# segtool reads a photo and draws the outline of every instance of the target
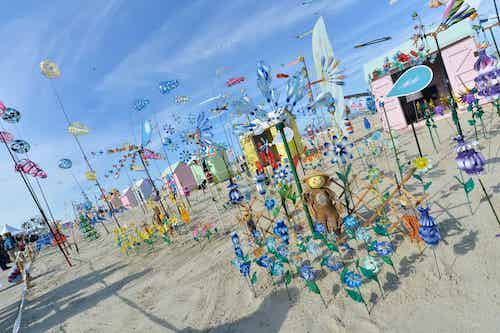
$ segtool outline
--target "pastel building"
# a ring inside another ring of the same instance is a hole
[[[419,93],[409,97],[389,98],[385,97],[399,77],[413,65],[411,61],[404,62],[406,56],[410,59],[416,55],[416,48],[411,39],[396,48],[372,60],[364,65],[365,80],[369,83],[372,92],[376,99],[382,99],[385,103],[385,108],[392,129],[404,129],[411,124],[423,120],[423,115],[416,111],[415,106],[416,102],[420,102],[432,100],[435,105],[440,105],[440,97],[448,96],[448,90],[446,84],[446,73],[448,74],[452,91],[456,97],[467,88],[473,88],[476,75],[473,66],[476,60],[476,47],[473,37],[475,33],[467,19],[439,33],[437,39],[441,50],[442,58],[438,55],[436,42],[433,37],[428,37],[426,46],[430,51],[430,58],[434,61],[425,61],[422,65],[427,65],[432,69],[434,77],[430,85]],[[386,122],[378,103],[376,103],[384,128],[387,128]],[[390,66],[396,62],[398,53],[403,61],[399,62],[399,66]],[[384,72],[384,66],[391,69]]]
[[[172,177],[177,189],[177,192],[185,196],[186,192],[190,192],[198,187],[198,184],[189,166],[182,162],[177,162],[170,166],[165,169],[161,175],[166,184],[169,177]]]

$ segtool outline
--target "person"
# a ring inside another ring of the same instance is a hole
[[[10,268],[11,267],[7,266],[8,260],[8,255],[6,250],[5,250],[3,237],[0,234],[0,268],[4,271]]]
[[[13,262],[15,259],[15,255],[16,243],[14,238],[13,237],[10,232],[4,234],[4,242],[3,242],[5,249],[7,252],[10,258],[10,262]]]

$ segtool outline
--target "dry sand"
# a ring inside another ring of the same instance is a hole
[[[112,235],[108,235],[98,226],[102,236],[97,242],[80,241],[80,255],[72,254],[73,268],[68,269],[59,253],[52,249],[43,252],[34,264],[34,286],[28,297],[23,317],[23,332],[271,332],[498,332],[500,323],[499,283],[500,279],[500,238],[494,237],[500,230],[478,185],[472,194],[473,212],[471,216],[461,188],[454,179],[456,168],[449,143],[452,133],[450,119],[438,121],[441,142],[439,155],[434,153],[425,127],[418,130],[425,152],[432,156],[434,166],[428,177],[435,183],[431,187],[431,212],[438,222],[444,239],[435,251],[442,276],[440,280],[430,249],[420,254],[415,245],[401,237],[394,239],[398,254],[394,258],[399,278],[386,266],[380,275],[386,298],[381,298],[374,282],[362,288],[372,310],[370,317],[362,305],[347,298],[344,292],[337,290],[338,274],[332,273],[320,277],[318,284],[328,304],[327,310],[318,297],[306,290],[302,282],[295,279],[290,290],[292,301],[288,299],[285,289],[272,285],[269,278],[260,272],[255,299],[247,283],[230,263],[233,253],[231,241],[222,235],[210,241],[203,241],[201,245],[193,241],[188,233],[178,237],[171,246],[157,242],[153,251],[144,250],[138,255],[123,256],[114,242]],[[488,172],[482,177],[496,207],[500,212],[500,141],[500,123],[494,112],[486,112],[489,139],[481,139],[481,149],[488,161]],[[5,289],[0,290],[0,332],[8,331],[16,318],[20,286],[8,287],[5,273],[0,273],[0,282]],[[201,200],[201,194],[195,194],[200,202],[196,203],[193,225],[217,219],[210,199]],[[400,146],[405,148],[404,160],[415,158],[417,151],[410,131],[400,136]],[[236,209],[224,212],[223,217],[226,228],[237,231]],[[119,217],[123,220],[133,221],[142,216],[140,210]],[[461,114],[462,122],[468,133],[472,133],[465,121],[471,115]],[[358,120],[354,129],[364,134]],[[361,161],[355,161],[355,168],[361,168]],[[383,163],[395,163],[391,158]]]

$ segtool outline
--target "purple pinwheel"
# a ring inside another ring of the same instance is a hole
[[[454,139],[457,143],[455,150],[457,153],[455,160],[457,164],[459,169],[467,173],[468,175],[479,174],[483,171],[486,161],[482,153],[477,151],[472,147],[478,143],[469,143],[465,141],[463,136],[458,136]]]
[[[239,190],[239,186],[235,183],[233,182],[231,178],[229,180],[229,185],[226,187],[230,190],[229,193],[229,200],[233,205],[240,204],[243,200],[244,198],[242,194]]]
[[[419,234],[423,241],[427,244],[431,246],[436,246],[441,239],[440,231],[436,224],[434,220],[429,213],[429,207],[425,208],[418,206],[417,209],[419,213],[419,221],[420,225],[419,230]]]

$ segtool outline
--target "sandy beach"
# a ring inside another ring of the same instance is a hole
[[[230,263],[233,256],[232,245],[228,235],[219,234],[210,240],[193,241],[190,232],[178,235],[171,246],[156,241],[153,249],[143,248],[139,254],[122,255],[111,234],[107,236],[99,225],[100,238],[94,242],[79,240],[80,255],[71,254],[72,268],[67,267],[61,255],[54,248],[42,251],[34,263],[32,288],[29,292],[23,315],[23,332],[327,332],[498,332],[500,304],[498,285],[500,270],[500,254],[498,250],[499,228],[478,185],[471,195],[473,215],[471,215],[461,187],[452,176],[457,172],[451,142],[453,133],[450,119],[438,121],[440,137],[439,153],[434,153],[425,127],[418,128],[418,132],[425,154],[431,157],[433,166],[427,177],[432,181],[430,200],[431,213],[438,223],[443,239],[435,251],[439,272],[436,267],[432,251],[428,249],[422,252],[405,237],[398,235],[392,240],[397,252],[394,258],[397,275],[387,267],[379,274],[385,295],[383,299],[375,284],[363,287],[371,312],[369,316],[363,306],[350,300],[338,286],[338,274],[321,275],[317,282],[327,303],[328,308],[296,278],[289,289],[290,300],[282,284],[274,285],[270,278],[260,271],[255,298],[246,281]],[[499,182],[500,123],[494,112],[486,112],[487,139],[482,138],[480,148],[487,160],[487,172],[481,177],[496,208],[500,211]],[[20,286],[9,286],[5,272],[0,274],[0,332],[9,332],[15,319],[20,293]],[[188,228],[217,219],[211,199],[201,193],[194,193],[192,220]],[[402,160],[410,161],[417,153],[410,130],[399,136],[399,145],[404,148]],[[237,208],[222,212],[226,232],[242,230],[236,219]],[[130,211],[118,216],[125,223],[144,218],[140,211]],[[358,136],[368,135],[359,120],[355,121]],[[361,161],[354,160],[354,173],[363,174]],[[468,136],[472,136],[471,127],[467,126]],[[461,118],[466,119],[468,113],[462,113]]]

